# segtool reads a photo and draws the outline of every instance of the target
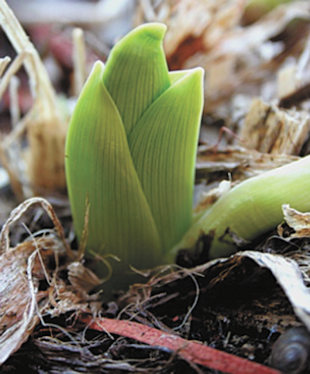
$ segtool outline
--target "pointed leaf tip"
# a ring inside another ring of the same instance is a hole
[[[167,29],[166,25],[161,23],[157,23],[153,22],[155,23],[147,23],[139,26],[135,29],[128,35],[134,35],[135,37],[140,34],[144,37],[148,37],[157,40],[163,40],[165,34]]]
[[[101,78],[104,70],[104,64],[102,61],[98,60],[94,63],[94,64],[87,79],[87,82],[94,79],[94,81],[98,80],[98,82]],[[84,93],[83,92],[83,90],[82,90],[80,94]],[[86,86],[86,82],[85,84],[84,88]],[[97,78],[94,78],[95,77]]]
[[[196,82],[196,84],[200,85],[202,91],[203,91],[204,71],[204,69],[200,67],[195,67],[197,68],[193,68],[186,70],[180,70],[170,71],[169,74],[171,85],[173,85],[178,82],[184,79],[188,80],[189,78],[191,82]]]
[[[170,86],[170,81],[168,72],[168,68],[164,52],[162,42],[166,29],[165,24],[155,23],[148,23],[140,26],[133,30],[116,44],[112,50],[106,63],[103,77],[103,81],[117,107],[122,118],[127,135],[131,132],[140,117],[148,106]]]
[[[200,67],[196,67],[196,68],[191,69],[190,68],[189,73],[192,75],[198,78],[195,79],[199,80],[200,83],[204,77],[204,69]]]
[[[98,60],[94,63],[92,70],[90,74],[90,76],[93,71],[99,72],[97,71],[101,70],[103,73],[104,67],[104,63],[102,61]]]

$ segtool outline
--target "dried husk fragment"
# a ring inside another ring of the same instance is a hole
[[[310,212],[303,213],[297,210],[292,208],[287,204],[282,206],[285,221],[290,228],[295,231],[288,236],[291,238],[301,238],[310,237]],[[284,235],[284,231],[281,225],[278,230],[280,235]]]

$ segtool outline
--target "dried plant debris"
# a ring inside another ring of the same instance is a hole
[[[213,369],[230,374],[237,374],[241,372],[244,374],[251,374],[255,372],[263,374],[281,374],[277,371],[259,364],[213,348],[205,345],[199,342],[186,339],[180,337],[174,333],[163,333],[162,330],[153,328],[140,323],[129,321],[104,318],[86,318],[86,321],[89,321],[89,328],[109,334],[109,333],[118,335],[133,339],[151,346],[156,346],[175,354],[194,367],[199,365],[204,368]]]
[[[159,21],[168,24],[168,30],[165,42],[165,48],[171,68],[179,68],[185,64],[187,59],[196,53],[202,52],[206,51],[220,40],[223,34],[234,29],[239,23],[246,1],[242,0],[228,0],[212,1],[186,0],[176,1],[171,0],[167,1],[158,2],[157,7],[155,1],[142,1],[138,8],[136,22],[141,23],[147,21]]]
[[[310,38],[308,37],[307,41],[301,54],[297,60],[280,69],[277,75],[277,93],[280,100],[279,104],[281,107],[288,108],[295,106],[296,107],[304,107],[308,108],[310,106],[303,103],[309,99],[309,94],[310,76],[308,67],[310,59]]]
[[[264,153],[281,154],[289,154],[296,155],[300,154],[302,147],[307,139],[310,128],[310,115],[304,111],[289,110],[279,109],[276,105],[268,104],[259,99],[254,99],[246,116],[245,121],[240,133],[240,137],[244,147],[251,149],[255,149],[260,152]]]
[[[163,334],[172,333],[189,340],[199,340],[210,346],[262,363],[267,363],[272,344],[277,337],[288,328],[301,325],[283,292],[276,282],[270,271],[259,266],[266,263],[271,269],[271,259],[255,257],[256,251],[237,255],[229,259],[219,259],[192,269],[166,268],[146,285],[137,285],[118,301],[118,309],[113,312],[114,318],[129,319],[161,330]],[[122,369],[126,372],[142,372],[146,370],[165,373],[178,372],[182,368],[187,372],[214,373],[189,362],[184,362],[175,355],[159,346],[146,345],[127,338],[117,338],[107,333],[97,333],[84,325],[74,323],[75,317],[69,319],[68,315],[54,320],[46,320],[47,327],[39,326],[32,335],[31,340],[18,351],[6,364],[16,368],[21,360],[36,372],[39,367],[45,372],[71,370],[94,372],[111,372]],[[44,365],[40,367],[38,362],[44,358]],[[25,359],[30,349],[34,354]],[[60,330],[61,326],[66,327],[66,331]],[[269,255],[268,258],[278,257]]]
[[[55,93],[45,69],[36,50],[5,1],[0,4],[1,26],[15,50],[17,55],[6,71],[2,70],[0,89],[1,97],[17,72],[23,65],[28,75],[30,88],[33,101],[32,108],[20,119],[18,113],[18,103],[11,94],[11,101],[17,115],[13,116],[13,130],[9,135],[1,137],[0,150],[0,159],[3,165],[7,170],[10,177],[12,186],[17,196],[21,200],[38,192],[43,193],[63,190],[65,186],[64,165],[64,147],[67,117],[60,110]],[[24,149],[22,136],[27,131],[28,148]]]
[[[72,327],[68,330],[68,334],[52,328],[48,331],[43,329],[35,331],[30,341],[26,344],[14,355],[10,358],[4,366],[5,372],[12,373],[27,369],[31,372],[44,374],[65,372],[76,373],[159,373],[165,374],[182,371],[190,374],[199,373],[214,373],[214,371],[198,371],[191,367],[191,364],[172,355],[160,347],[154,347],[138,343],[133,340],[109,336],[103,333],[95,332],[89,329],[80,331],[76,328]],[[49,331],[53,335],[51,338]]]
[[[242,0],[222,1],[198,1],[182,0],[160,2],[148,1],[142,2],[137,12],[137,23],[141,23],[146,20],[157,20],[165,22],[168,26],[168,30],[165,47],[171,67],[177,69],[201,66],[206,70],[205,93],[205,112],[223,120],[228,127],[236,120],[239,125],[240,118],[234,119],[237,109],[241,120],[247,111],[249,104],[254,97],[261,97],[266,101],[281,99],[281,106],[291,106],[307,99],[309,76],[306,66],[309,53],[310,17],[309,1],[294,1],[283,4],[275,8],[250,24],[242,25],[242,16],[246,8],[247,2]],[[283,71],[277,78],[277,72]]]
[[[2,308],[1,319],[2,329],[1,342],[8,342],[5,330],[12,334],[11,345],[3,343],[7,357],[19,348],[23,342],[30,338],[3,366],[16,368],[22,360],[28,368],[37,373],[40,360],[44,359],[43,372],[70,370],[93,372],[111,372],[119,370],[126,372],[144,372],[151,369],[163,372],[176,372],[181,368],[187,372],[197,372],[195,366],[158,347],[138,343],[127,338],[113,338],[108,334],[96,333],[82,324],[75,325],[83,311],[97,316],[99,309],[103,315],[112,318],[129,319],[190,340],[198,340],[215,348],[262,363],[267,364],[273,342],[289,328],[304,325],[310,330],[310,301],[307,288],[310,282],[305,275],[309,272],[309,252],[304,252],[302,257],[294,257],[292,251],[285,256],[276,253],[267,246],[268,253],[253,251],[240,252],[229,258],[217,259],[191,269],[174,265],[157,269],[157,273],[145,284],[133,284],[129,291],[115,302],[107,302],[102,309],[97,295],[90,296],[89,291],[99,283],[97,278],[82,266],[67,246],[59,223],[45,201],[41,199],[33,199],[18,208],[9,219],[0,236],[3,252],[1,260],[5,270],[0,272],[6,279],[0,279],[0,285],[9,278],[12,282],[1,291]],[[33,237],[14,248],[9,248],[8,228],[31,204],[43,204],[55,222],[55,230],[43,236]],[[186,265],[183,260],[179,256],[179,264]],[[198,372],[213,372],[198,368]],[[60,275],[66,270],[65,279]],[[308,260],[308,271],[304,266]]]
[[[269,269],[287,296],[293,308],[296,315],[303,323],[310,332],[310,295],[308,289],[305,284],[297,262],[289,258],[286,258],[282,256],[265,253],[264,254],[250,253],[246,252],[241,255],[245,255],[252,259],[259,264],[259,266]]]
[[[310,285],[310,264],[309,213],[301,213],[283,205],[284,223],[273,233],[233,256],[206,262],[208,241],[202,238],[193,256],[181,251],[175,265],[154,269],[153,276],[146,284],[133,284],[126,294],[106,301],[93,289],[99,289],[101,282],[84,264],[80,253],[70,249],[55,213],[45,200],[39,198],[26,201],[11,213],[0,235],[0,361],[2,370],[14,372],[27,368],[33,372],[158,372],[215,373],[183,360],[161,347],[143,344],[129,338],[92,331],[79,316],[85,314],[135,321],[190,340],[197,340],[205,344],[267,365],[273,342],[289,328],[304,326],[310,331],[310,302],[308,289]],[[241,145],[222,148],[201,146],[197,158],[196,180],[203,192],[198,193],[196,213],[205,209],[240,181],[295,160],[304,151],[310,127],[307,105],[309,94],[310,7],[308,0],[287,3],[262,16],[251,24],[243,25],[242,15],[247,3],[243,0],[219,1],[158,1],[146,0],[137,3],[136,22],[159,21],[167,23],[168,30],[165,48],[172,69],[201,65],[206,69],[206,112],[211,120],[231,127]],[[19,199],[37,192],[49,190],[55,200],[54,190],[63,190],[63,146],[68,118],[59,110],[58,101],[36,51],[3,0],[0,6],[0,12],[8,22],[0,21],[17,54],[12,63],[6,58],[0,60],[0,96],[10,87],[12,132],[1,139],[0,159],[9,174],[12,187]],[[16,104],[16,73],[23,64],[28,74],[33,96],[33,106],[26,115]],[[39,205],[40,210],[31,222],[25,218],[25,213]],[[63,215],[69,216],[67,203],[60,199],[56,204]],[[80,74],[75,95],[85,77],[84,64],[81,59]],[[46,212],[52,222],[41,221],[42,211]],[[17,226],[22,217],[26,232]]]
[[[230,181],[233,183],[237,183],[266,171],[279,167],[291,162],[299,159],[299,157],[286,154],[274,154],[262,153],[255,150],[248,149],[241,147],[232,146],[222,147],[215,151],[214,147],[200,146],[198,152],[196,167],[196,184],[203,183],[209,186],[208,189],[218,186],[219,183],[224,180]]]
[[[89,270],[83,271],[83,264],[77,264],[78,259],[75,253],[71,251],[64,237],[63,229],[50,204],[42,198],[34,198],[27,200],[15,209],[3,226],[0,236],[1,257],[0,286],[0,363],[2,363],[26,341],[39,321],[44,325],[44,315],[56,316],[69,311],[74,312],[92,310],[95,314],[97,294],[90,297],[87,293],[89,289],[88,279],[85,275],[89,274]],[[37,234],[30,234],[28,239],[14,247],[10,247],[10,240],[9,233],[11,225],[20,220],[27,210],[37,204],[45,210],[55,226],[54,230],[44,230]],[[93,274],[92,278],[92,286],[100,284],[99,280]],[[64,278],[60,275],[64,272],[69,272],[69,277]]]
[[[264,253],[253,251],[246,251],[237,254],[227,259],[218,259],[190,270],[181,269],[170,274],[156,278],[146,286],[138,288],[133,288],[127,296],[131,303],[122,313],[123,317],[150,324],[159,326],[166,331],[170,329],[190,339],[204,340],[210,345],[234,353],[238,345],[236,337],[239,337],[244,357],[260,360],[263,348],[268,351],[267,357],[270,351],[271,346],[277,336],[289,328],[303,324],[309,329],[308,321],[310,301],[306,287],[296,261],[276,254]],[[250,346],[250,337],[255,338],[254,349],[246,350],[246,335]]]
[[[310,213],[303,213],[296,210],[292,208],[288,205],[283,205],[282,209],[283,211],[285,221],[290,228],[295,232],[291,233],[290,233],[289,237],[294,238],[299,238],[310,237]],[[280,226],[279,231],[280,229],[279,234],[283,235],[284,233]]]
[[[5,184],[5,186],[4,187],[0,187],[0,228],[1,228],[11,211],[16,205],[16,202],[15,197],[9,185]],[[0,169],[0,179],[1,177],[1,167]]]

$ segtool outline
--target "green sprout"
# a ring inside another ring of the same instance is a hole
[[[121,260],[120,273],[130,265],[136,268],[145,269],[165,262],[165,255],[180,240],[191,225],[192,215],[192,201],[196,153],[203,102],[203,70],[199,68],[174,72],[168,71],[162,43],[166,28],[164,24],[150,23],[136,28],[114,46],[105,66],[100,62],[96,63],[80,95],[70,123],[66,145],[66,176],[75,230],[80,241],[83,234],[87,201],[89,205],[86,249],[103,255],[112,254]]]
[[[310,155],[299,160],[269,171],[240,183],[216,201],[190,228],[179,243],[175,246],[172,252],[176,253],[180,248],[194,249],[201,235],[210,235],[213,239],[210,246],[209,257],[214,258],[230,255],[238,249],[231,234],[250,242],[261,235],[275,228],[283,219],[282,205],[287,204],[300,211],[310,211],[309,193],[310,189]]]

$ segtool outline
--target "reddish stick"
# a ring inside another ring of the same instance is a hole
[[[213,369],[221,371],[228,374],[282,374],[278,371],[268,367],[239,357],[207,346],[199,342],[184,339],[176,335],[170,334],[154,328],[138,323],[125,320],[118,320],[106,318],[98,318],[86,317],[81,320],[87,324],[89,328],[107,333],[115,334],[133,339],[154,346],[160,346],[168,349],[176,353],[185,360]]]

